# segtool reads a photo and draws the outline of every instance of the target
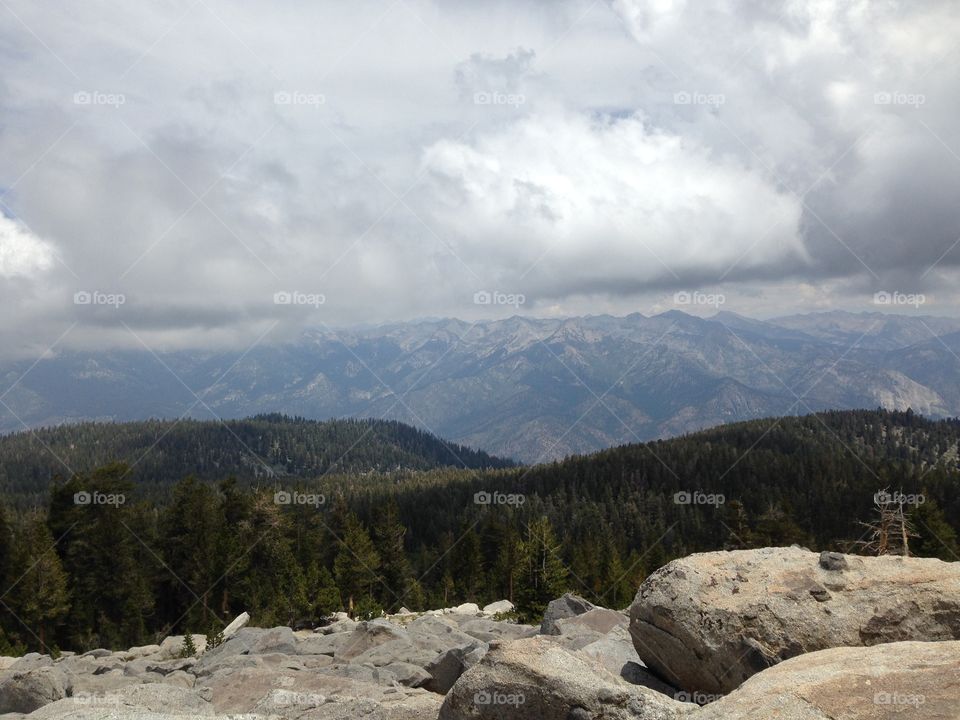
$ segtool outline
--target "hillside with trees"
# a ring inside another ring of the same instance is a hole
[[[262,478],[254,485],[228,477],[165,477],[162,482],[138,484],[126,464],[111,464],[52,481],[43,509],[15,509],[10,502],[0,518],[0,579],[5,589],[2,651],[13,649],[127,647],[148,643],[173,631],[207,632],[246,610],[258,626],[310,624],[340,608],[360,617],[405,607],[416,610],[508,598],[523,619],[537,619],[547,601],[570,589],[606,607],[626,607],[644,576],[674,557],[709,550],[797,544],[812,548],[871,553],[877,511],[886,497],[896,498],[911,529],[910,554],[960,560],[956,537],[960,529],[960,474],[957,457],[960,421],[929,421],[910,412],[854,411],[738,423],[666,441],[626,446],[541,466],[469,469],[450,467]]]
[[[124,462],[141,498],[162,499],[176,481],[190,475],[210,482],[232,476],[245,483],[269,482],[276,479],[313,478],[332,472],[355,474],[429,469],[444,466],[467,468],[509,467],[512,462],[442,440],[422,430],[394,421],[345,419],[320,422],[270,413],[243,420],[213,421],[182,420],[115,423],[79,423],[0,436],[0,493],[8,502],[26,505],[44,503],[47,490],[56,479],[90,471],[113,462]]]

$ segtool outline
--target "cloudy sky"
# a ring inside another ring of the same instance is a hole
[[[35,354],[51,347],[244,345],[266,333],[278,340],[316,322],[342,325],[431,316],[492,317],[518,311],[539,316],[670,310],[677,292],[723,294],[728,309],[759,317],[834,308],[875,311],[874,292],[923,294],[927,314],[956,314],[960,243],[960,8],[949,0],[808,0],[804,2],[655,0],[511,0],[507,2],[394,0],[257,4],[235,0],[159,0],[155,2],[0,0],[0,303],[4,353]],[[879,308],[916,313],[914,304]]]

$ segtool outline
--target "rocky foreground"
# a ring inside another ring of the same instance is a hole
[[[179,658],[183,637],[169,637],[162,644],[115,652],[100,650],[56,659],[35,654],[16,659],[0,657],[0,718],[99,720],[109,718],[152,720],[189,717],[322,720],[365,718],[372,720],[542,719],[547,720],[722,720],[781,718],[785,720],[960,719],[960,564],[909,558],[867,558],[782,548],[694,555],[668,564],[642,583],[629,613],[601,608],[570,594],[551,602],[540,628],[497,619],[510,605],[502,601],[481,610],[476,605],[356,622],[343,616],[315,631],[244,627],[244,616],[225,630],[225,643],[205,650],[203,636],[194,636],[198,656]]]

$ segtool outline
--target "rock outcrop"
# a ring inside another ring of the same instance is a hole
[[[63,670],[52,665],[35,667],[17,671],[15,664],[0,677],[0,713],[29,713],[43,706],[66,697],[71,690],[70,682]]]
[[[695,716],[695,720],[901,720],[920,717],[924,720],[956,720],[960,715],[960,642],[903,642],[856,648],[836,648],[798,656],[755,675],[734,692],[706,706]]]
[[[960,639],[960,563],[947,563],[939,560],[896,557],[821,556],[798,547],[695,554],[672,562],[651,575],[639,589],[630,611],[630,632],[639,656],[668,682],[688,692],[727,693],[758,672],[797,655],[835,647],[854,647],[909,640],[938,641]]]
[[[695,708],[644,687],[632,686],[605,670],[602,666],[565,649],[548,637],[537,637],[495,645],[479,663],[465,672],[447,695],[439,714],[439,720],[479,720],[509,718],[517,720],[590,720],[597,717],[606,720],[672,720],[688,716]]]

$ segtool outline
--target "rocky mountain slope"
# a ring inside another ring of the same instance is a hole
[[[156,417],[234,418],[279,411],[317,419],[348,416],[398,419],[463,444],[529,463],[619,444],[666,437],[736,420],[804,413],[829,408],[907,408],[934,417],[960,415],[960,320],[835,312],[759,321],[724,312],[705,320],[673,310],[658,316],[596,317],[541,320],[517,317],[474,324],[457,320],[433,320],[359,329],[311,331],[291,344],[257,346],[241,357],[241,352],[177,352],[155,356],[147,352],[61,353],[37,362],[25,361],[0,367],[0,377],[9,390],[0,417],[1,430],[93,419],[129,420]]]

